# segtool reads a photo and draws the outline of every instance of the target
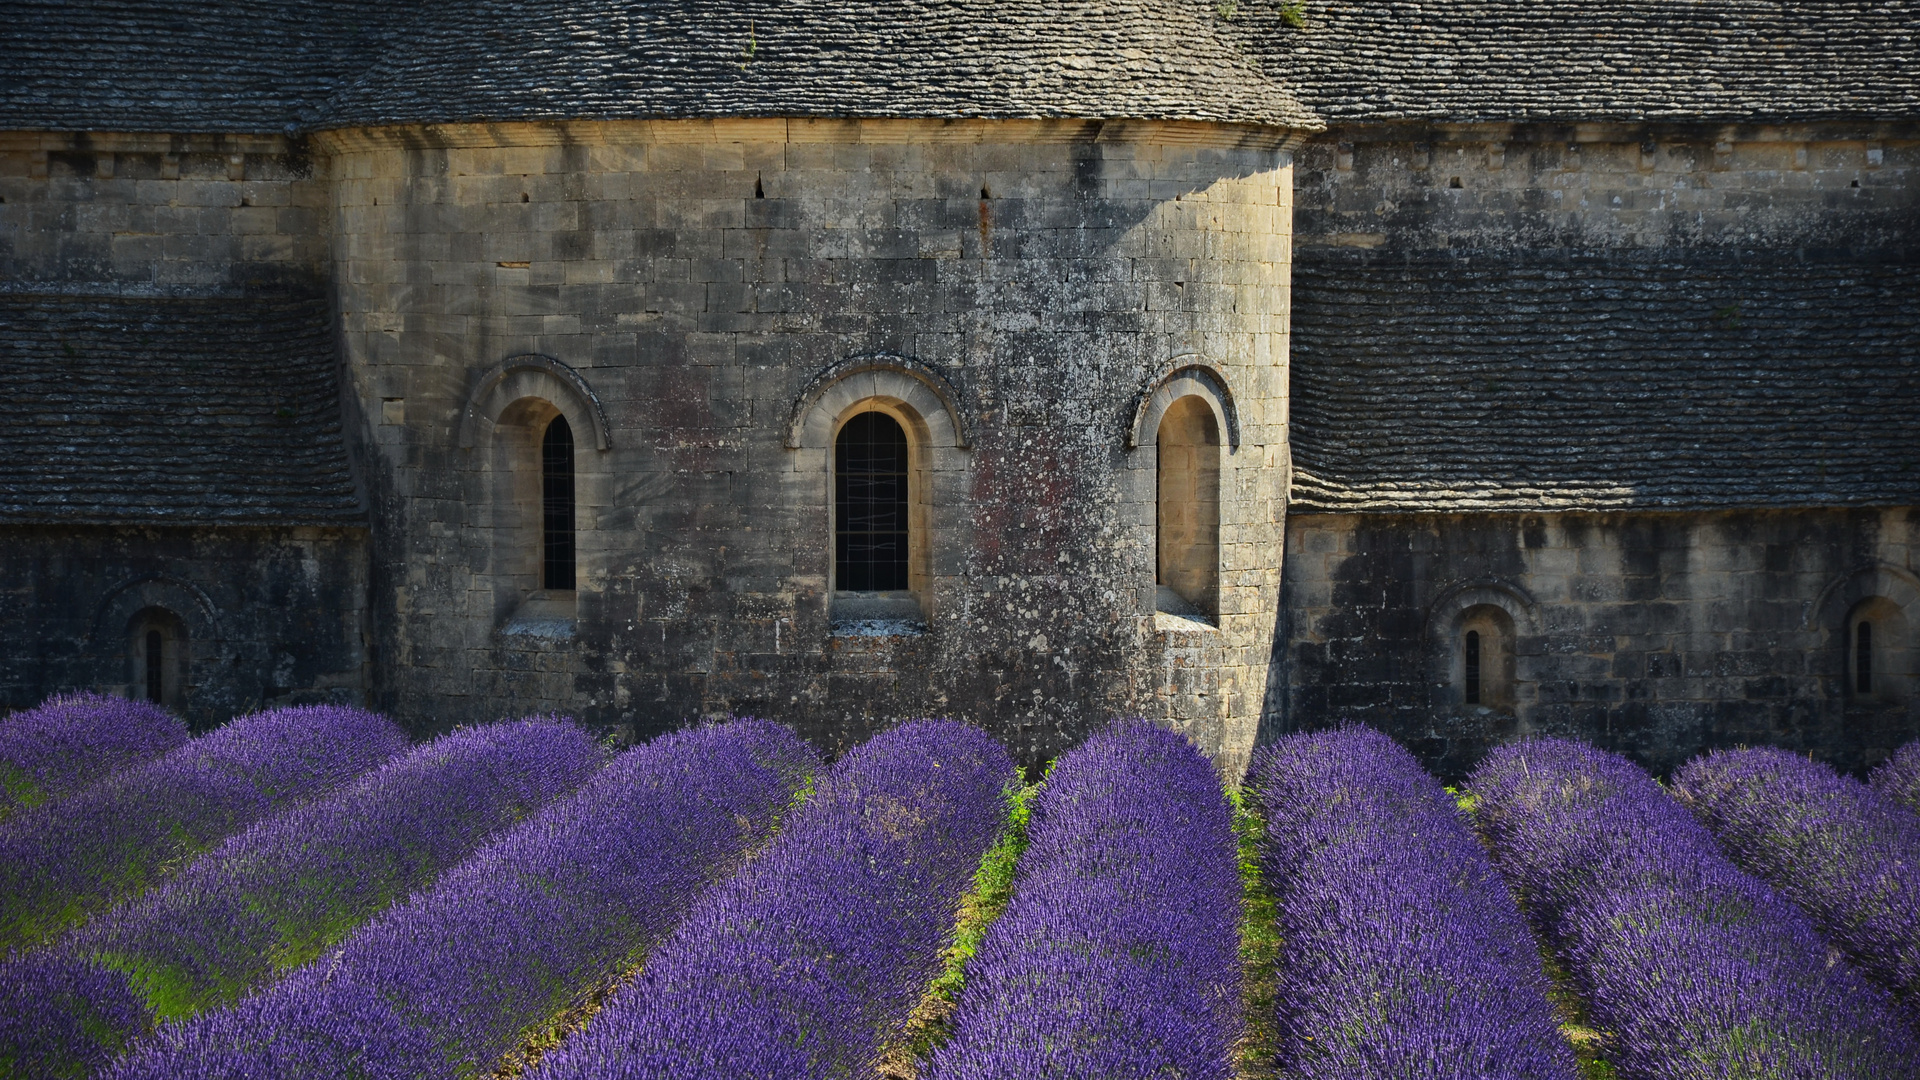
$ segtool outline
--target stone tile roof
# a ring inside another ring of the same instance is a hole
[[[393,31],[394,13],[412,6],[361,0],[6,0],[0,33],[0,130],[162,131],[172,133],[277,132],[318,122],[327,99],[348,78],[365,67],[368,55]]]
[[[1920,265],[1822,265],[1689,251],[1682,262],[1643,252],[1548,257],[1400,256],[1303,249],[1295,258],[1291,386],[1295,509],[1393,511],[1821,506],[1920,503]]]
[[[365,519],[344,446],[329,310],[325,300],[286,297],[198,298],[0,294],[0,394],[10,415],[0,442],[8,466],[0,471],[0,523],[105,523],[273,525],[353,523]]]
[[[0,71],[0,129],[225,131],[515,119],[753,116],[1154,118],[1320,126],[1222,27],[1211,6],[1179,0],[898,0],[884,3],[766,0],[720,5],[653,0],[467,0],[381,5],[353,0],[12,0],[0,39],[12,75]]]
[[[1915,118],[1920,106],[1920,0],[1615,0],[1605,3],[1522,0],[1307,0],[1303,30],[1280,24],[1277,0],[1245,0],[1235,22],[1303,100],[1328,120],[1531,121],[1739,121]]]

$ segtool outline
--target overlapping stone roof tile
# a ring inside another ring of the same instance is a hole
[[[0,130],[22,130],[198,133],[277,132],[318,122],[328,98],[351,77],[364,70],[369,56],[392,35],[411,5],[357,0],[9,0],[0,11]]]
[[[1223,30],[1214,6],[1181,0],[903,0],[885,3],[767,0],[718,5],[669,0],[448,0],[384,5],[346,0],[221,0],[157,3],[134,0],[18,0],[0,33],[12,73],[0,72],[0,127],[14,129],[224,131],[493,120],[754,116],[974,118],[1031,117],[1183,119],[1317,127],[1318,122]]]
[[[1850,119],[1912,119],[1920,114],[1920,0],[1612,0],[1606,4],[1541,0],[1307,0],[1301,29],[1282,24],[1279,0],[1247,0],[1236,22],[1276,74],[1329,122],[1404,120],[1451,121],[1743,121]]]
[[[10,416],[1,444],[8,466],[0,472],[0,523],[117,523],[207,525],[329,525],[364,521],[343,438],[329,310],[325,300],[302,297],[198,298],[0,294],[0,392]]]
[[[1692,251],[1680,262],[1649,252],[1479,259],[1469,255],[1389,256],[1309,249],[1297,254],[1293,291],[1292,388],[1293,502],[1301,510],[1410,511],[1892,505],[1920,503],[1920,265],[1826,264]]]

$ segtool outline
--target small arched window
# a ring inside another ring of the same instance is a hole
[[[1873,692],[1872,651],[1872,622],[1868,620],[1861,620],[1856,623],[1854,652],[1855,662],[1854,680],[1856,694],[1869,694]]]
[[[1853,606],[1846,619],[1845,688],[1850,698],[1861,703],[1897,703],[1906,699],[1914,674],[1914,660],[1907,641],[1908,627],[1903,610],[1886,597],[1871,597]]]
[[[835,443],[835,581],[838,592],[890,592],[910,589],[910,466],[908,437],[899,422],[882,411],[858,413],[844,424]]]
[[[1465,706],[1510,711],[1515,705],[1515,656],[1513,619],[1505,610],[1494,604],[1478,604],[1466,609],[1459,618],[1459,632],[1455,647],[1454,674],[1459,702]]]
[[[187,650],[184,625],[176,614],[163,608],[150,607],[134,615],[130,628],[132,695],[169,708],[178,708],[182,697],[183,675]]]
[[[145,655],[143,659],[145,690],[146,700],[155,703],[164,702],[164,642],[162,633],[156,629],[149,629],[145,636]]]
[[[1156,582],[1160,596],[1160,607],[1176,614],[1198,613],[1211,620],[1219,611],[1220,511],[1220,430],[1208,401],[1192,394],[1174,402],[1162,416],[1157,434]]]
[[[1465,635],[1464,648],[1464,701],[1470,705],[1482,704],[1482,669],[1481,638],[1478,630],[1468,630]]]
[[[542,587],[549,590],[572,590],[576,588],[574,439],[565,415],[556,415],[547,426],[541,444],[542,538]]]

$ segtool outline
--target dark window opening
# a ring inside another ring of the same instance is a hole
[[[1872,693],[1872,624],[1868,621],[1860,621],[1856,628],[1855,651],[1855,693],[1866,694]]]
[[[1466,703],[1476,705],[1481,703],[1481,644],[1480,634],[1476,631],[1468,631],[1465,636],[1465,670],[1464,687]]]
[[[906,434],[898,422],[882,412],[866,412],[853,417],[841,430],[836,445],[835,497],[836,501],[836,588],[846,591],[888,591],[909,589],[908,482],[909,461]]]
[[[165,688],[163,655],[164,651],[162,633],[156,629],[149,629],[145,635],[144,675],[145,679],[147,700],[157,704],[164,704]]]
[[[564,416],[556,416],[547,427],[542,443],[542,579],[544,588],[552,590],[573,590],[575,586],[575,518],[574,443],[570,427]]]

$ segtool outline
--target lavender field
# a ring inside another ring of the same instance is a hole
[[[1626,759],[1579,743],[1543,739],[1497,748],[1459,790],[1445,788],[1393,739],[1360,726],[1289,736],[1258,751],[1243,784],[1227,784],[1184,736],[1142,721],[1115,721],[1026,783],[1005,747],[980,729],[942,719],[902,722],[828,762],[784,725],[751,718],[694,726],[622,751],[561,717],[500,721],[413,746],[383,717],[352,709],[285,709],[242,718],[196,739],[164,712],[109,698],[67,697],[1,720],[0,1077],[636,1080],[759,1077],[883,1080],[1252,1080],[1648,1080],[1920,1077],[1920,745],[1905,748],[1865,782],[1779,750],[1751,749],[1706,754],[1662,782]]]

